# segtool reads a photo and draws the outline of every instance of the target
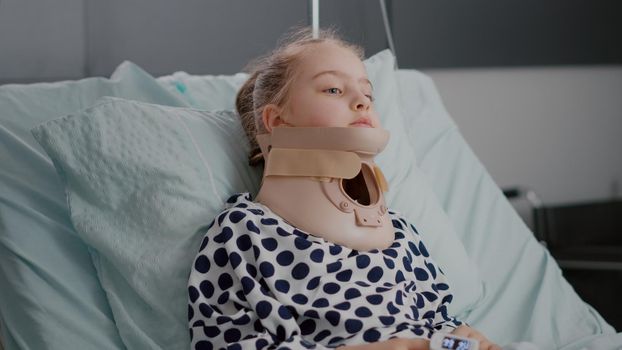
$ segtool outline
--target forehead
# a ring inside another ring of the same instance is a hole
[[[306,50],[299,62],[297,72],[300,77],[309,79],[321,72],[326,71],[335,71],[351,77],[357,79],[367,76],[364,64],[352,50],[340,46],[334,43],[328,42],[314,45]]]

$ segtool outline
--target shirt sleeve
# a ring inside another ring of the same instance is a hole
[[[210,226],[203,238],[200,249],[193,263],[188,285],[189,302],[188,315],[192,349],[329,349],[321,345],[311,342],[301,336],[300,328],[296,321],[295,311],[285,306],[275,298],[262,275],[262,266],[256,266],[261,247],[257,226],[253,224],[252,213],[246,212],[245,220],[240,219],[241,210],[227,210],[219,215]]]
[[[443,272],[433,260],[428,251],[417,230],[413,224],[407,222],[404,218],[400,217],[399,219],[408,232],[412,234],[415,239],[411,241],[412,245],[410,247],[411,251],[419,255],[422,259],[413,259],[414,264],[412,269],[416,279],[428,278],[432,278],[432,290],[422,292],[423,297],[429,300],[433,299],[439,301],[435,310],[429,311],[421,317],[432,320],[431,328],[444,331],[450,331],[463,324],[463,322],[448,314],[448,306],[451,302],[453,298],[446,278]],[[423,267],[422,265],[416,261],[423,261]]]

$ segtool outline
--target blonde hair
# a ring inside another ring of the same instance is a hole
[[[251,146],[249,158],[249,165],[256,166],[263,162],[261,151],[256,139],[256,134],[267,132],[261,117],[264,107],[269,104],[274,104],[281,107],[286,104],[291,83],[298,63],[310,46],[326,42],[330,42],[351,50],[362,60],[364,56],[364,51],[360,46],[347,42],[338,35],[335,29],[321,29],[317,38],[313,38],[311,29],[307,27],[292,29],[284,38],[279,41],[279,45],[270,53],[251,62],[247,68],[250,77],[241,87],[236,96],[236,109]]]

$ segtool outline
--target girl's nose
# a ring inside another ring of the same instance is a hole
[[[368,98],[362,94],[358,94],[356,98],[354,100],[352,105],[354,110],[357,111],[365,111],[369,109],[371,104]]]

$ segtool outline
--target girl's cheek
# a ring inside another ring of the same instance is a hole
[[[317,127],[326,126],[332,126],[331,123],[333,120],[330,115],[326,114],[318,114],[314,119],[310,121],[310,125],[313,126]]]

